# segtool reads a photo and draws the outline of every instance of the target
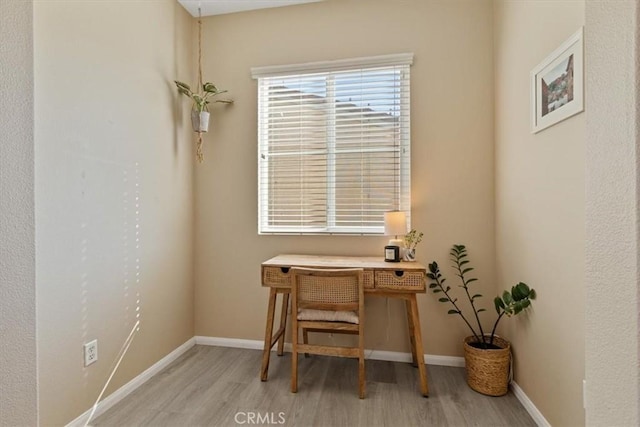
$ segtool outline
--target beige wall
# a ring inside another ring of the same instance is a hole
[[[640,5],[639,1],[609,2],[587,1],[585,47],[588,63],[587,85],[586,190],[586,228],[589,238],[586,245],[586,389],[586,422],[592,426],[640,426],[639,322],[640,304],[638,290],[639,277],[638,252],[639,243],[638,214],[639,199],[638,190],[640,131]]]
[[[45,425],[66,423],[90,407],[104,381],[113,358],[132,325],[135,291],[140,291],[143,326],[109,391],[116,389],[193,335],[192,260],[196,259],[196,335],[262,339],[266,292],[258,287],[260,261],[281,252],[379,254],[384,237],[312,237],[256,236],[256,86],[249,76],[249,67],[410,51],[417,54],[412,79],[414,226],[427,232],[418,256],[424,263],[436,258],[445,266],[450,243],[466,242],[488,293],[523,279],[538,289],[540,296],[529,316],[505,322],[503,331],[515,343],[516,380],[553,425],[582,425],[581,388],[584,366],[584,229],[583,162],[584,114],[532,136],[528,132],[528,71],[585,21],[583,1],[496,1],[492,16],[490,2],[404,1],[399,9],[394,2],[341,1],[230,15],[205,19],[205,77],[231,90],[237,104],[215,114],[205,150],[206,162],[197,170],[197,260],[192,249],[192,133],[185,127],[188,104],[176,99],[170,79],[193,80],[193,22],[174,1],[134,2],[36,2],[35,20],[37,268],[33,264],[33,155],[30,105],[31,1],[0,1],[2,65],[0,79],[3,107],[0,111],[2,196],[19,202],[2,205],[2,235],[12,250],[2,252],[2,342],[1,393],[2,423],[34,425],[37,417],[35,358],[15,356],[35,353],[34,266],[37,274],[41,422]],[[637,425],[637,371],[627,369],[637,361],[637,330],[619,325],[634,325],[637,306],[635,258],[621,262],[617,250],[627,237],[637,240],[635,221],[635,155],[637,111],[638,83],[637,2],[600,3],[587,1],[587,128],[587,227],[593,236],[587,242],[587,331],[587,421],[593,425]],[[457,355],[464,329],[429,295],[420,297],[427,353]],[[368,337],[369,348],[407,350],[402,307],[393,301],[368,300],[372,332]],[[82,342],[99,338],[100,361],[88,368],[82,368]],[[610,80],[610,57],[625,59],[616,92],[595,83]],[[493,119],[493,69],[495,60],[495,187],[497,269],[494,273]],[[630,284],[610,294],[606,271],[616,271],[625,264],[614,281]],[[141,194],[138,220],[133,210],[136,187]],[[136,222],[141,226],[141,247],[134,248]],[[610,268],[594,268],[606,254]],[[625,301],[615,320],[609,313]],[[140,266],[141,282],[135,285],[136,265]],[[612,134],[619,150],[610,151]],[[621,225],[610,217],[632,221]]]
[[[134,323],[136,302],[140,298],[142,325],[107,393],[115,390],[193,336],[193,139],[187,124],[188,104],[177,98],[172,79],[192,77],[193,20],[174,0],[119,2],[37,1],[34,14],[35,70],[36,232],[40,416],[42,425],[63,425],[90,408],[105,382],[115,357]],[[99,361],[84,369],[82,344],[98,338]]]
[[[35,280],[35,243],[33,145],[33,24],[32,17],[33,5],[31,1],[5,0],[0,2],[0,108],[0,305],[0,425],[37,425],[36,303]]]
[[[415,53],[411,85],[413,226],[426,234],[418,250],[418,259],[424,263],[436,259],[447,267],[449,247],[455,243],[467,243],[481,283],[490,295],[494,288],[493,105],[492,7],[490,1],[352,1],[342,0],[205,18],[204,23],[204,77],[229,90],[236,104],[212,113],[212,131],[206,136],[205,163],[196,168],[196,226],[196,335],[262,340],[268,292],[260,287],[260,263],[279,253],[306,253],[381,256],[386,237],[290,236],[257,235],[257,84],[250,76],[250,67],[409,52]],[[419,296],[426,353],[461,356],[461,342],[466,333],[460,320],[446,315],[446,308],[430,294]],[[403,304],[393,300],[373,299],[367,301],[368,317],[367,347],[383,350],[409,351]]]
[[[514,343],[515,380],[552,425],[580,425],[584,423],[582,403],[582,380],[584,376],[584,249],[585,241],[584,218],[584,164],[585,114],[580,114],[534,135],[530,133],[529,72],[541,61],[584,24],[584,1],[508,1],[495,2],[494,32],[495,76],[496,231],[497,273],[499,289],[505,289],[522,280],[537,289],[538,297],[530,313],[515,319],[505,319],[502,332]]]

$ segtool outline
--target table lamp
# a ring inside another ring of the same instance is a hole
[[[407,231],[407,225],[405,212],[401,211],[389,211],[384,213],[384,223],[385,235],[391,235],[396,237],[389,240],[388,245],[391,246],[396,246],[400,248],[403,246],[403,238]],[[400,240],[397,236],[401,236]]]

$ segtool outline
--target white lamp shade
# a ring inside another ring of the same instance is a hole
[[[396,236],[401,235],[405,235],[407,232],[407,225],[405,212],[401,211],[390,211],[384,213],[384,221],[385,235],[392,235]]]

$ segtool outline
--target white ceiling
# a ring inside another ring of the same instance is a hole
[[[298,4],[317,2],[323,0],[177,0],[192,16],[197,17],[199,7],[201,8],[202,16],[218,15],[251,10],[277,7],[288,6]]]

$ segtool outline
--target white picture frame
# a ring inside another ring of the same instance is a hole
[[[582,27],[541,62],[530,72],[531,92],[531,132],[536,133],[570,117],[584,111],[584,64],[583,41],[583,29]]]

